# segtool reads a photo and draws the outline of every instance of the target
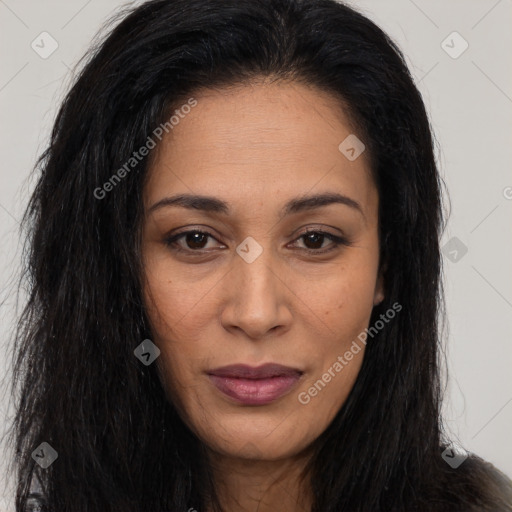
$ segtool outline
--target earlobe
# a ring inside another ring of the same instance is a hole
[[[385,298],[384,279],[383,272],[384,274],[384,269],[381,269],[381,270],[377,279],[376,284],[373,303],[374,305],[375,306],[381,303],[384,299]]]
[[[385,297],[383,293],[377,291],[374,297],[374,306],[378,305],[383,301]]]

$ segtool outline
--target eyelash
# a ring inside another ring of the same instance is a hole
[[[321,235],[327,238],[332,242],[327,249],[301,249],[310,254],[324,254],[336,249],[341,245],[350,246],[350,242],[346,239],[325,231],[313,229],[311,229],[304,232],[295,239],[296,241],[310,234],[316,234]],[[175,244],[180,239],[191,233],[204,235],[211,238],[216,239],[211,233],[199,229],[195,229],[182,232],[171,236],[164,240],[164,242],[168,247],[177,252],[193,254],[199,256],[204,255],[205,251],[200,249],[196,250],[192,249],[184,249]]]

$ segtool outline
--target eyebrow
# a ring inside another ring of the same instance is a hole
[[[281,218],[291,214],[318,208],[333,204],[342,204],[356,210],[365,218],[364,212],[360,204],[350,197],[337,193],[328,193],[330,192],[311,195],[306,195],[294,198],[287,202],[282,209],[280,215]],[[150,213],[161,208],[174,206],[214,213],[229,215],[230,211],[229,205],[224,201],[214,197],[201,195],[187,194],[181,194],[164,198],[158,201],[149,208],[148,213]]]

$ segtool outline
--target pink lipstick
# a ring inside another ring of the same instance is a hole
[[[233,365],[215,369],[207,372],[211,382],[220,392],[244,405],[264,405],[274,401],[288,393],[298,382],[303,372],[297,369],[273,363],[269,363],[258,367],[253,367],[241,364]]]

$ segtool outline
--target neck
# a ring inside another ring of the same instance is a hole
[[[278,510],[282,512],[310,512],[312,503],[309,486],[302,480],[301,476],[308,459],[307,455],[301,455],[279,460],[244,459],[231,457],[212,453],[211,458],[213,468],[216,490],[223,508],[224,512],[274,512]]]

